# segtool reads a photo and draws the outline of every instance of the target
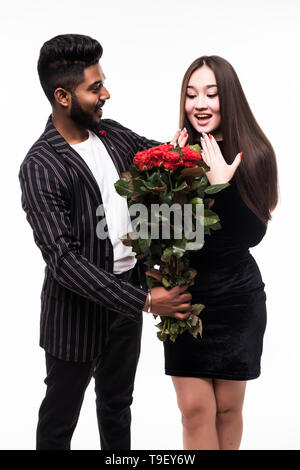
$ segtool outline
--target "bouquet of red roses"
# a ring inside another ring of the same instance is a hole
[[[181,148],[170,144],[163,144],[137,153],[130,168],[115,185],[117,192],[122,196],[126,196],[134,230],[121,238],[124,244],[131,247],[139,259],[144,259],[144,263],[149,269],[147,273],[147,283],[149,288],[161,285],[167,288],[185,284],[192,285],[197,272],[189,267],[189,252],[203,248],[205,234],[209,235],[211,230],[220,229],[219,216],[210,209],[214,202],[210,195],[222,190],[227,184],[210,186],[205,173],[210,169],[201,158],[201,148],[198,144]],[[205,306],[201,304],[194,304],[188,318],[184,321],[162,316],[161,321],[157,326],[159,329],[158,338],[163,341],[169,339],[174,342],[177,336],[187,330],[196,338],[198,334],[202,335],[202,324],[199,315]],[[138,209],[140,215],[136,220],[132,220]]]

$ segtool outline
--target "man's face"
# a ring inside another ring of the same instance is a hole
[[[84,69],[84,80],[71,94],[72,99],[71,103],[70,114],[71,119],[78,125],[86,129],[93,129],[98,128],[102,115],[102,108],[104,105],[106,100],[110,98],[110,94],[104,86],[105,76],[99,64],[97,64]]]

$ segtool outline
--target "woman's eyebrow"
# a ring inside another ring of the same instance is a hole
[[[217,87],[217,84],[208,84],[210,85],[205,85],[204,88],[208,88],[206,89],[213,87]],[[196,89],[196,87],[190,85],[188,86],[186,87],[188,88]]]

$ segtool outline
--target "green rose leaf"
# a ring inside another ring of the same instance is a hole
[[[201,191],[201,190],[204,191],[204,190],[208,185],[208,180],[206,176],[207,175],[203,175],[200,181],[200,186],[199,184],[198,190]]]
[[[157,335],[158,339],[164,342],[167,338],[167,335],[163,332],[159,331],[161,332],[157,332]]]
[[[189,202],[192,204],[203,204],[203,199],[199,197],[195,197]]]
[[[222,227],[220,223],[218,222],[210,226],[210,229],[215,230],[221,229]]]
[[[173,204],[172,203],[173,196],[173,192],[171,190],[171,192],[164,194],[165,193],[160,193],[160,201],[161,203],[165,203],[169,205]]]
[[[133,166],[130,166],[129,170],[133,178],[138,177],[140,177],[140,171],[135,165],[131,165]]]
[[[122,178],[119,180],[114,184],[115,188],[119,195],[127,197],[129,197],[131,196],[133,192],[128,188],[128,184],[130,180],[123,178]]]
[[[172,323],[170,326],[170,333],[173,334],[177,333],[179,328],[179,325],[177,321],[173,322]]]
[[[192,191],[199,188],[200,186],[201,188],[201,180],[197,178],[192,185],[191,188]]]
[[[189,243],[192,243],[192,246],[188,247],[188,251],[196,251],[200,250],[203,246],[204,244],[201,242],[197,242],[196,240],[196,236],[194,240],[189,240]]]
[[[170,151],[178,153],[182,158],[182,156],[183,154],[180,146],[179,145],[175,147],[176,148],[170,150]]]
[[[214,224],[217,222],[219,222],[219,216],[211,210],[205,209],[204,212],[204,226],[209,226]]]
[[[173,193],[174,192],[180,191],[184,189],[188,186],[186,182],[184,181],[181,185],[176,188],[173,189]]]
[[[197,325],[198,321],[198,317],[195,315],[190,315],[189,319],[191,323],[192,328],[193,327]]]
[[[201,156],[201,148],[199,144],[194,144],[196,145],[191,145],[189,146],[191,149],[197,151]]]
[[[160,188],[165,187],[165,185],[161,178],[160,174],[156,173],[154,173],[146,180],[148,181],[143,181],[145,187],[151,190],[155,189],[156,188]]]
[[[136,192],[142,193],[147,192],[147,188],[145,187],[144,182],[142,179],[136,178],[137,179],[133,179],[132,182],[134,188]]]
[[[164,277],[162,279],[162,283],[165,288],[167,288],[171,286],[170,282]]]
[[[148,254],[150,249],[151,242],[151,238],[139,238],[138,241],[140,249],[140,251],[144,254]]]
[[[203,328],[201,319],[198,319],[198,325],[197,323],[196,327],[192,328],[192,329],[191,333],[196,340],[199,333],[200,337],[202,337]]]
[[[191,312],[193,315],[197,315],[198,316],[205,307],[205,305],[201,304],[193,304],[192,307]]]
[[[207,194],[213,194],[217,193],[222,190],[231,185],[228,183],[224,183],[226,184],[218,184],[212,185],[207,187],[204,191]]]
[[[177,246],[173,246],[173,253],[177,258],[181,258],[185,253],[185,248],[182,248]]]
[[[166,248],[163,252],[163,256],[165,257],[169,257],[173,254],[173,250],[172,247],[170,247]]]

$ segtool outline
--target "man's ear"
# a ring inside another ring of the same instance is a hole
[[[70,105],[71,101],[71,93],[66,90],[62,88],[57,88],[54,92],[54,96],[57,103],[58,104],[63,107],[66,108]]]

